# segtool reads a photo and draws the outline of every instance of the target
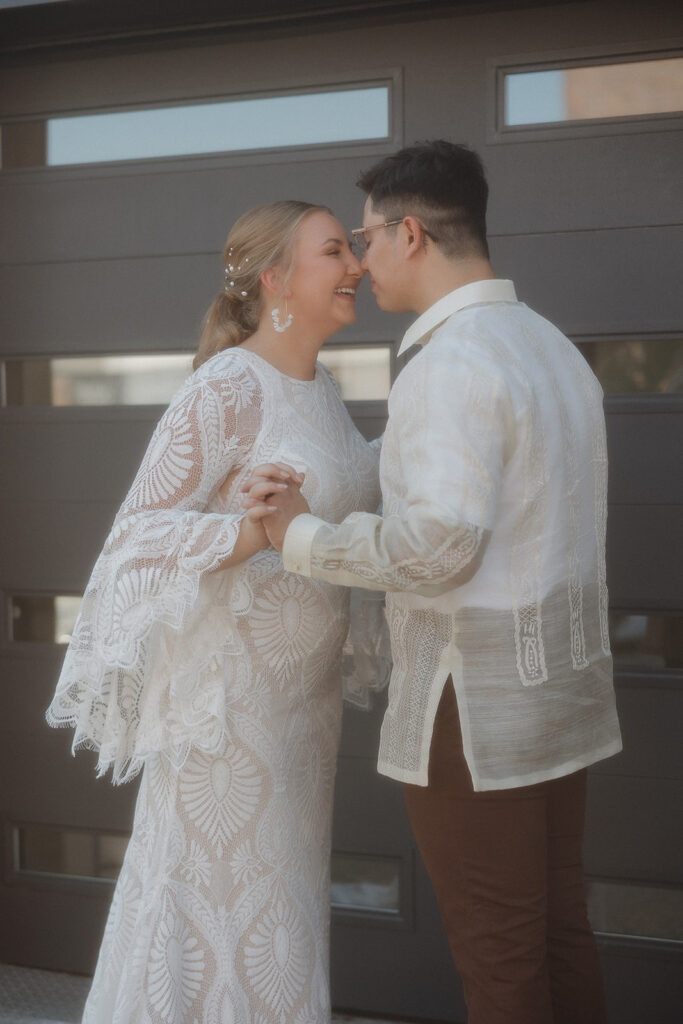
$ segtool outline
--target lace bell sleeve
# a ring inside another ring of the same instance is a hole
[[[193,636],[221,573],[214,572],[228,560],[237,542],[243,512],[227,514],[205,511],[224,480],[243,465],[260,423],[261,394],[258,383],[245,368],[221,376],[195,375],[180,391],[156,427],[139,470],[93,570],[47,718],[49,725],[75,727],[73,749],[84,747],[99,750],[98,775],[113,765],[115,782],[124,781],[137,772],[148,753],[182,741],[188,722],[178,704],[196,701],[204,668],[217,657],[221,637]],[[193,693],[187,692],[187,680],[179,679],[180,665],[193,674]]]

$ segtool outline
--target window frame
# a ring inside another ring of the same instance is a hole
[[[403,145],[403,79],[401,67],[392,67],[360,72],[341,72],[334,75],[300,76],[295,86],[273,82],[246,83],[237,90],[180,96],[176,94],[148,99],[141,102],[45,109],[27,115],[15,114],[3,118],[0,127],[37,122],[46,122],[52,118],[73,117],[203,105],[215,103],[311,94],[315,92],[328,93],[385,86],[388,92],[388,136],[381,138],[305,144],[288,147],[272,147],[153,157],[127,158],[109,162],[29,166],[3,169],[0,164],[0,178],[10,180],[13,175],[47,176],[52,180],[68,180],[74,178],[167,172],[214,169],[340,158],[376,156],[391,153]]]
[[[598,943],[602,945],[609,942],[613,942],[622,948],[626,944],[634,947],[644,949],[662,948],[680,952],[683,948],[683,939],[669,937],[642,935],[626,932],[602,930],[591,923]],[[585,878],[590,912],[591,894],[588,886],[595,885],[630,887],[641,890],[648,889],[660,891],[673,891],[680,893],[683,889],[683,885],[678,882],[655,880],[643,880],[631,877],[614,876],[598,873],[588,873]]]
[[[610,627],[610,646],[612,651],[613,669],[615,683],[623,684],[629,682],[638,687],[662,687],[683,690],[683,665],[673,665],[651,666],[635,660],[629,661],[622,657],[618,650],[612,649],[612,631]],[[631,607],[619,602],[609,607],[610,614],[648,618],[683,617],[683,609],[669,606],[658,608],[647,607],[640,605]]]
[[[338,846],[333,843],[332,855],[350,856],[362,860],[385,859],[395,861],[398,867],[399,901],[397,910],[389,912],[366,908],[333,904],[330,894],[331,927],[359,927],[395,931],[413,931],[415,924],[415,885],[416,867],[414,850],[387,852],[371,843],[361,849],[353,849],[343,846]]]
[[[5,414],[19,410],[115,410],[156,408],[162,410],[167,407],[173,395],[183,383],[178,384],[165,401],[147,402],[84,403],[74,402],[61,404],[52,402],[40,403],[23,402],[17,403],[8,401],[7,364],[11,362],[25,363],[34,362],[45,362],[51,364],[58,361],[99,359],[108,358],[116,359],[130,357],[160,356],[158,357],[172,356],[187,359],[188,369],[185,381],[192,374],[191,363],[197,349],[174,350],[169,348],[161,349],[139,349],[135,351],[112,351],[70,352],[65,354],[32,352],[25,354],[8,354],[0,352],[0,421]]]
[[[603,383],[593,369],[594,374],[603,388],[605,407],[605,411],[616,411],[616,404],[625,403],[624,409],[629,412],[633,412],[633,403],[656,403],[638,411],[657,412],[669,411],[680,412],[683,407],[683,392],[671,391],[631,391],[619,392],[606,390]],[[581,346],[582,345],[637,341],[645,344],[671,341],[680,342],[683,338],[683,331],[647,331],[633,332],[625,331],[613,333],[582,334],[572,333],[569,338],[581,354],[588,360]]]
[[[3,873],[3,881],[6,885],[17,886],[27,886],[33,889],[72,891],[88,894],[98,891],[113,891],[117,878],[77,875],[21,869],[19,865],[20,855],[20,844],[19,833],[22,828],[38,828],[56,832],[86,832],[97,836],[102,834],[130,839],[130,830],[108,829],[61,823],[19,819],[9,816],[4,823],[4,855],[5,869]]]
[[[0,424],[5,418],[12,421],[35,420],[46,414],[50,423],[55,414],[67,418],[74,413],[78,420],[85,418],[99,420],[102,414],[125,415],[125,411],[142,410],[144,420],[149,418],[143,414],[145,410],[156,410],[158,419],[159,411],[167,408],[173,393],[163,402],[132,402],[83,404],[79,403],[57,404],[10,403],[7,397],[7,363],[41,361],[50,363],[58,360],[104,358],[124,358],[128,356],[179,356],[191,360],[197,350],[163,348],[120,352],[116,351],[90,352],[9,354],[0,352]],[[392,340],[338,339],[324,343],[318,354],[318,360],[326,365],[325,354],[338,349],[381,349],[387,351],[389,368],[389,390],[393,386],[397,373],[396,343]],[[387,398],[343,399],[348,408],[367,408],[371,415],[386,414]],[[190,368],[188,378],[192,372]]]
[[[65,653],[69,643],[56,640],[18,639],[14,635],[14,624],[13,611],[16,599],[50,599],[55,600],[62,597],[77,598],[82,602],[84,591],[78,592],[64,588],[57,590],[39,590],[28,588],[5,588],[0,594],[3,607],[3,615],[4,629],[0,631],[0,650],[6,653],[55,653],[61,660]]]
[[[683,130],[683,112],[645,115],[631,115],[570,121],[546,122],[539,124],[505,125],[505,79],[508,74],[525,73],[627,63],[637,63],[683,57],[683,39],[642,43],[642,48],[611,46],[599,49],[593,47],[574,50],[504,56],[487,60],[488,99],[487,144],[503,144],[546,141],[640,133]]]

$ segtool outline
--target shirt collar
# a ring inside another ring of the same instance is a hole
[[[451,315],[465,307],[480,303],[509,302],[517,301],[513,281],[501,279],[485,279],[468,284],[453,291],[444,296],[422,313],[406,332],[399,348],[398,355],[402,355],[409,348],[415,344],[425,345],[436,328]]]

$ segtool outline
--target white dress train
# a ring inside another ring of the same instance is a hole
[[[319,686],[314,704],[308,699],[291,710],[286,695],[263,721],[262,758],[250,747],[227,743],[220,755],[192,752],[179,771],[162,754],[145,765],[137,806],[134,829],[114,897],[83,1024],[283,1024],[321,1024],[329,1019],[328,963],[330,822],[339,719],[339,688],[335,683]]]

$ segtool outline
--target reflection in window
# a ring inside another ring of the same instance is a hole
[[[683,393],[683,339],[654,339],[609,340],[590,342],[578,342],[577,346],[587,360],[601,384],[606,394],[628,393],[659,393],[678,394]]]
[[[192,356],[184,354],[115,355],[27,360],[9,359],[4,363],[5,399],[6,405],[38,406],[43,405],[64,406],[139,405],[157,404],[166,405],[192,371]]]
[[[512,126],[626,117],[638,117],[683,111],[683,57],[668,58],[533,71],[513,72],[504,75],[504,124]]]
[[[16,642],[67,644],[70,640],[82,600],[80,596],[68,595],[15,595],[10,598],[11,641]]]
[[[166,405],[192,372],[192,356],[183,354],[145,354],[141,355],[115,355],[41,359],[7,359],[4,364],[4,386],[5,404],[27,406],[73,406]],[[382,400],[388,397],[391,381],[391,346],[340,345],[325,347],[319,359],[334,373],[344,399],[349,401]]]
[[[277,148],[389,138],[389,86],[379,85],[321,91],[303,94],[284,94],[224,101],[53,118],[47,121],[47,164],[51,166]]]
[[[671,614],[633,614],[629,612],[610,611],[609,623],[611,647],[617,668],[640,670],[683,669],[683,615]]]
[[[320,360],[334,375],[344,399],[350,401],[388,399],[391,382],[391,348],[387,346],[370,346],[352,345],[325,347],[320,354]]]
[[[333,852],[331,862],[331,901],[333,908],[348,911],[354,910],[387,914],[398,914],[400,907],[400,861],[395,858]]]
[[[121,867],[128,842],[128,837],[111,833],[62,829],[46,826],[25,826],[15,827],[15,871],[83,878],[115,880]]]
[[[628,936],[683,941],[683,887],[661,886],[602,880],[588,880],[587,885],[588,909],[590,922],[596,932]]]

